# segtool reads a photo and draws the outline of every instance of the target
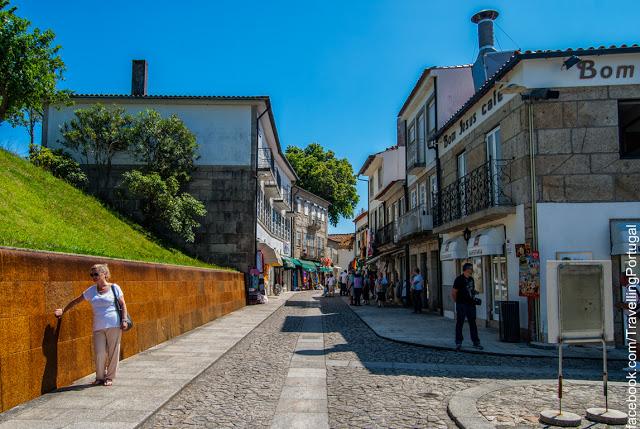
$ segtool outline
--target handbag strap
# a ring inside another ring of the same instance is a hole
[[[114,304],[118,314],[119,318],[119,323],[122,324],[122,310],[119,304],[119,302],[116,295],[116,292],[114,284],[112,284],[111,288],[113,293],[114,299]]]

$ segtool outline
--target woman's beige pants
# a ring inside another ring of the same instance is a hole
[[[119,360],[121,335],[123,331],[119,328],[106,328],[108,329],[98,330],[93,332],[94,353],[96,366],[96,380],[115,379]]]

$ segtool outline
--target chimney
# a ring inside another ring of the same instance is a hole
[[[132,84],[131,95],[136,96],[147,96],[148,67],[147,60],[132,60]]]
[[[482,10],[475,14],[471,19],[472,22],[478,25],[478,31],[479,53],[472,69],[473,80],[475,89],[478,90],[490,76],[486,62],[486,56],[491,54],[497,52],[494,46],[494,35],[493,22],[499,15],[497,11],[493,10]]]

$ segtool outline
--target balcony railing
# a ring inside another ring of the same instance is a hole
[[[393,243],[395,238],[396,226],[394,222],[392,222],[379,229],[375,234],[375,242],[376,246],[380,246],[388,244]]]
[[[425,203],[418,206],[402,215],[398,220],[397,233],[397,240],[407,237],[413,234],[425,232],[429,231],[433,229],[433,218]]]
[[[271,170],[273,173],[275,169],[275,161],[271,151],[269,148],[258,148],[258,170]],[[274,176],[275,178],[275,173]]]
[[[308,230],[315,231],[322,229],[323,223],[320,219],[316,218],[315,218],[310,221],[307,226]]]
[[[505,184],[510,182],[509,169],[510,165],[508,160],[490,160],[461,178],[442,189],[439,198],[435,194],[432,199],[433,207],[439,208],[434,213],[434,225],[438,226],[470,215],[491,207],[513,205],[512,199],[505,193]]]

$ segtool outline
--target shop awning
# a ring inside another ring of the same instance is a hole
[[[475,257],[489,255],[502,255],[504,252],[505,236],[504,231],[504,227],[498,226],[499,227],[488,228],[480,230],[472,234],[467,246],[468,257]]]
[[[321,267],[320,270],[322,272],[329,273],[333,272],[333,269],[330,267]]]
[[[310,272],[315,272],[317,271],[317,267],[315,263],[311,261],[303,260],[302,259],[298,261],[301,263],[300,267],[304,270]]]
[[[440,254],[440,259],[444,261],[448,260],[463,259],[467,259],[467,245],[462,235],[457,237],[444,241]]]
[[[635,235],[640,236],[640,219],[629,219],[627,220],[619,220],[611,221],[610,225],[611,245],[611,255],[635,254],[639,254],[640,243],[631,243],[630,239],[636,239]],[[630,237],[630,229],[632,229],[626,225],[635,225],[635,232],[634,237]]]
[[[263,261],[264,264],[268,264],[272,266],[282,266],[282,260],[278,252],[267,244],[262,242],[258,242],[257,247],[262,253],[264,258]]]
[[[293,269],[301,265],[300,261],[294,258],[289,257],[285,256],[282,256],[283,265],[285,269]]]

